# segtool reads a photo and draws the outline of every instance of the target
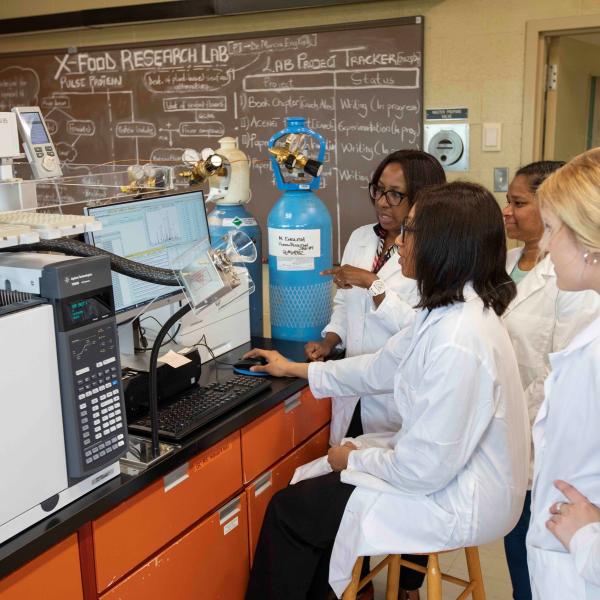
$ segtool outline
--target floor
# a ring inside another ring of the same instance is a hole
[[[510,600],[512,596],[512,589],[506,564],[502,540],[489,544],[479,548],[481,564],[485,586],[486,600]],[[440,566],[443,572],[447,572],[459,578],[466,578],[467,570],[464,552],[457,551],[440,555]],[[386,569],[385,569],[374,579],[375,589],[375,600],[385,600]],[[455,600],[463,589],[459,587],[444,581],[443,586],[444,600]],[[426,583],[421,589],[421,600],[426,600],[427,596],[426,589]]]

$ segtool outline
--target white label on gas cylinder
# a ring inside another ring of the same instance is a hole
[[[236,517],[226,524],[223,528],[224,535],[226,535],[231,531],[236,528],[239,524],[239,519],[236,515]]]
[[[221,225],[224,227],[235,227],[237,228],[251,226],[256,226],[257,222],[255,218],[251,217],[242,218],[238,217],[232,218],[223,218]]]
[[[314,270],[314,258],[310,257],[302,257],[298,258],[294,257],[276,257],[278,271],[303,271]]]
[[[321,256],[320,241],[320,229],[290,229],[268,228],[268,238],[269,254],[277,257],[302,258],[311,257],[313,258]]]

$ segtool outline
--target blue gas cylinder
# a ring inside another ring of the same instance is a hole
[[[310,190],[288,190],[279,199],[270,212],[268,219],[269,261],[269,285],[271,334],[272,338],[299,341],[307,341],[320,338],[322,329],[329,321],[332,309],[331,278],[319,275],[322,270],[332,267],[332,222],[328,210],[319,198]]]
[[[253,241],[257,250],[257,259],[254,263],[245,264],[255,285],[255,290],[249,297],[250,313],[250,330],[252,336],[263,337],[263,300],[262,277],[262,241],[260,228],[256,220],[243,204],[218,204],[214,210],[209,213],[208,220],[211,239],[213,244],[220,240],[225,239],[230,231],[239,230],[247,234]]]
[[[331,278],[319,275],[322,270],[330,268],[332,264],[332,221],[328,210],[313,191],[319,189],[321,171],[326,149],[325,139],[307,126],[304,117],[287,117],[285,128],[272,136],[268,143],[268,149],[277,187],[285,192],[272,208],[268,218],[269,278],[271,333],[272,338],[299,341],[306,341],[319,338],[323,328],[329,321],[332,307]],[[319,149],[316,159],[308,157],[314,147],[314,141]]]

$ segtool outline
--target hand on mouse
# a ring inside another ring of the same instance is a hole
[[[267,364],[263,366],[258,365],[251,367],[250,371],[259,372],[264,372],[275,377],[293,377],[308,378],[308,365],[305,363],[296,363],[288,360],[278,352],[271,350],[254,349],[243,355],[243,358],[263,358],[267,360]]]

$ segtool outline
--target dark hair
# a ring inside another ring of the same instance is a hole
[[[411,207],[413,205],[417,194],[422,188],[434,185],[442,184],[446,182],[445,172],[440,164],[435,157],[423,151],[406,149],[396,151],[385,157],[375,170],[370,183],[378,184],[385,167],[392,163],[396,163],[401,165],[404,175],[406,181],[408,202]]]
[[[518,169],[514,177],[521,175],[527,177],[529,186],[532,193],[536,192],[538,188],[548,176],[566,164],[564,161],[553,161],[547,160],[530,163]]]
[[[430,309],[464,301],[463,288],[470,281],[486,307],[491,307],[498,315],[502,314],[516,294],[516,286],[506,271],[506,241],[501,210],[493,195],[485,188],[477,184],[458,181],[424,189],[417,195],[414,222],[414,244],[415,274],[421,298],[418,308]]]

